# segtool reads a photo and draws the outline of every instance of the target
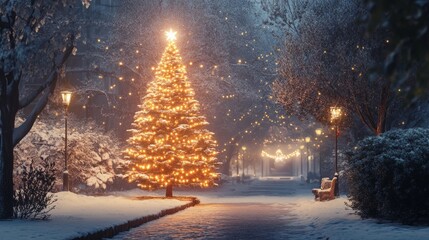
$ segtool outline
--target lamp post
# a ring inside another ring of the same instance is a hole
[[[305,137],[306,148],[307,158],[307,182],[309,182],[309,177],[308,179],[310,167],[309,160],[310,162],[309,156],[310,158],[309,149],[309,143],[311,142],[311,138],[309,137]]]
[[[238,156],[236,159],[236,175],[238,179],[239,176],[239,160],[241,157],[240,152]]]
[[[300,148],[300,154],[301,166],[300,171],[301,169],[301,181],[303,178],[303,152],[302,150],[304,149],[304,145],[301,145]]]
[[[321,169],[321,163],[322,163],[321,159],[321,155],[320,144],[319,147],[319,173],[320,183],[322,178]],[[319,128],[315,130],[316,135],[319,137],[320,137],[322,133],[322,129],[320,128]]]
[[[69,177],[68,170],[67,151],[67,125],[68,109],[71,100],[72,92],[68,91],[62,91],[61,94],[62,98],[62,102],[64,106],[65,110],[65,156],[64,154],[65,160],[65,166],[63,174],[63,191],[69,191]]]
[[[244,170],[245,172],[244,167],[245,169],[244,161],[244,157],[246,149],[246,147],[244,146],[242,146],[242,152],[243,150],[242,157],[242,180],[244,180]]]
[[[334,176],[338,178],[337,179],[335,189],[335,196],[339,196],[339,188],[338,190],[339,183],[338,164],[338,124],[339,118],[340,118],[342,113],[342,109],[339,107],[331,107],[330,109],[331,117],[331,121],[334,125],[335,133],[335,172]]]

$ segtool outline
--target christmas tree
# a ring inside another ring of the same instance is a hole
[[[166,188],[166,197],[172,197],[173,186],[195,186],[206,187],[213,186],[218,175],[216,171],[218,164],[216,157],[217,153],[214,134],[205,128],[208,124],[205,117],[201,115],[199,102],[195,100],[195,94],[188,80],[185,67],[181,62],[181,58],[175,43],[175,32],[169,31],[167,35],[169,42],[155,71],[155,80],[148,84],[147,94],[142,98],[142,102],[139,106],[140,110],[136,112],[134,117],[133,128],[129,130],[132,134],[128,141],[130,147],[125,151],[126,155],[132,162],[132,167],[129,172],[129,180],[137,182],[140,188],[149,189]]]

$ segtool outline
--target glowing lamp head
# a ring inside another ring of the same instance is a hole
[[[319,128],[315,130],[316,135],[320,136],[322,134],[322,130],[323,129]]]
[[[71,100],[72,92],[68,91],[61,91],[62,101],[63,105],[67,107],[70,105]]]
[[[342,114],[342,109],[339,107],[331,107],[330,109],[331,117],[331,121],[334,121],[340,118]]]
[[[246,146],[242,146],[242,150],[245,151],[246,151],[247,147],[246,149]]]
[[[305,137],[305,142],[308,143],[312,140],[311,139],[310,137]]]
[[[171,29],[165,33],[168,41],[170,42],[174,42],[177,38],[176,36],[177,32],[173,32]]]

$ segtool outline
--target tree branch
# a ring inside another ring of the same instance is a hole
[[[54,64],[54,68],[45,83],[31,95],[22,101],[20,101],[19,108],[20,109],[28,105],[39,97],[35,105],[30,113],[26,118],[26,119],[19,127],[15,128],[13,135],[13,144],[14,146],[21,141],[24,136],[30,131],[37,117],[47,104],[50,95],[55,88],[58,77],[58,72],[68,58],[72,52],[74,47],[73,44],[74,40],[74,36],[71,36],[71,40],[68,45],[62,57]],[[43,94],[40,96],[38,95]]]
[[[58,74],[56,74],[53,78],[53,79],[50,86],[49,84],[49,89],[46,89],[40,97],[39,99],[28,116],[27,116],[25,121],[18,127],[14,129],[13,136],[13,146],[16,146],[26,135],[31,129],[37,117],[44,108],[46,105],[49,99],[50,94],[54,90],[58,76]]]
[[[32,102],[45,90],[57,79],[58,70],[65,62],[68,58],[72,52],[74,47],[71,43],[67,48],[63,55],[58,64],[55,64],[51,72],[43,84],[31,94],[25,98],[19,101],[19,109],[21,109],[27,106]]]

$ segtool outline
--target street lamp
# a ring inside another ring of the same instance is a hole
[[[244,167],[245,169],[244,161],[244,157],[246,149],[246,147],[244,146],[242,146],[242,152],[243,150],[242,159],[242,180],[244,180]]]
[[[309,182],[308,176],[309,174],[310,167],[309,163],[310,159],[309,160],[310,155],[309,150],[309,143],[311,142],[311,138],[309,137],[305,137],[306,146],[307,158],[307,182]]]
[[[338,190],[339,183],[338,164],[338,122],[342,114],[342,109],[339,107],[331,107],[330,109],[331,117],[331,121],[335,126],[335,172],[334,176],[338,178],[337,179],[335,189],[335,196],[339,196],[339,188]]]
[[[301,179],[303,179],[303,155],[302,150],[304,149],[304,145],[301,145],[300,148],[301,167],[300,169],[301,171]]]
[[[321,159],[321,155],[320,144],[319,147],[319,174],[320,182],[322,177],[321,170],[321,163],[322,163]],[[319,137],[320,137],[322,133],[322,129],[320,128],[319,128],[315,130],[316,135]]]
[[[63,191],[69,191],[69,177],[68,170],[67,151],[67,122],[68,108],[70,104],[72,93],[73,92],[67,91],[62,91],[61,94],[62,98],[62,102],[64,106],[65,110],[65,166],[63,174]]]

